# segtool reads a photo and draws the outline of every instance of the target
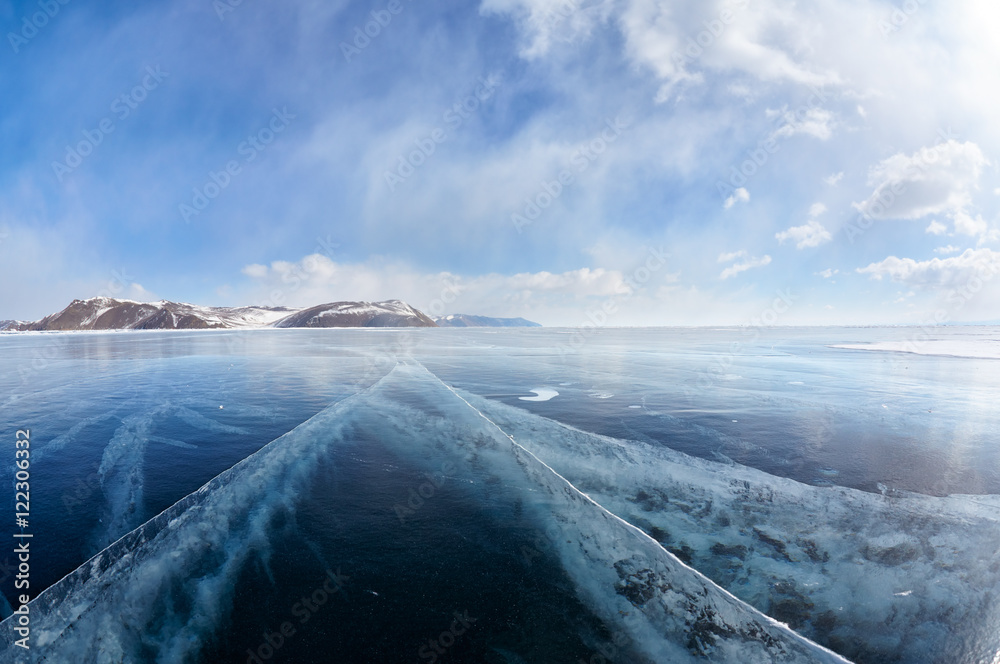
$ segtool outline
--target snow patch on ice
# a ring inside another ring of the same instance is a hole
[[[536,396],[526,397],[519,397],[519,399],[524,401],[541,402],[548,401],[559,395],[559,392],[551,388],[542,387],[530,390]]]

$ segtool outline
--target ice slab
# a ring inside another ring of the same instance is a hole
[[[1000,496],[953,496],[941,498],[887,491],[884,496],[835,486],[813,487],[736,464],[708,461],[642,442],[620,440],[587,433],[497,402],[463,393],[464,397],[520,443],[602,505],[624,519],[638,525],[687,562],[742,599],[814,639],[859,662],[992,662],[1000,649],[1000,557]]]
[[[466,476],[484,504],[506,510],[505,501],[515,494],[523,504],[519,512],[540,535],[536,551],[524,551],[524,556],[556,555],[584,602],[609,625],[625,631],[649,662],[833,663],[847,660],[815,644],[733,596],[679,560],[642,531],[602,507],[537,458],[482,411],[420,366],[400,365],[369,389],[335,404],[225,472],[194,493],[122,538],[35,599],[31,606],[34,651],[51,661],[96,662],[140,661],[183,662],[196,660],[202,646],[225,623],[239,570],[255,551],[265,556],[272,546],[270,525],[282,510],[295,510],[313,479],[312,470],[334,449],[359,436],[408,456],[415,463],[443,456],[452,460],[457,474]],[[14,654],[12,623],[0,623],[0,661]]]
[[[54,662],[124,662],[147,661],[152,650],[157,662],[194,662],[200,649],[228,613],[238,573],[249,556],[259,553],[265,558],[270,548],[269,526],[275,515],[293,505],[301,486],[306,483],[317,460],[334,444],[342,439],[346,420],[340,416],[351,406],[346,401],[329,408],[220,475],[195,492],[116,541],[59,582],[44,591],[30,603],[32,653]],[[0,661],[11,661],[24,651],[13,645],[17,637],[10,620],[0,623]],[[130,453],[116,454],[122,445],[110,444],[105,458],[112,468],[124,467],[124,477],[132,477]],[[119,443],[135,435],[135,431],[124,428]],[[136,488],[122,481],[121,491],[128,494]]]

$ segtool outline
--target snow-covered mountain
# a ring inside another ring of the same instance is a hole
[[[423,326],[432,327],[436,324],[421,312],[398,300],[377,303],[357,302],[344,302],[322,305],[304,310],[286,307],[209,307],[166,301],[148,303],[105,297],[97,297],[84,300],[75,300],[63,310],[34,322],[8,321],[0,324],[0,328],[9,331],[136,330],[173,329],[218,329],[260,327],[407,327]]]
[[[363,302],[338,302],[320,305],[296,312],[276,322],[273,326],[281,328],[302,327],[436,327],[435,322],[427,316],[404,302],[396,300],[375,303]]]
[[[451,315],[433,318],[434,322],[443,327],[541,327],[540,324],[521,318],[500,318],[462,314]]]

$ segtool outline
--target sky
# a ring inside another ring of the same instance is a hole
[[[1000,319],[1000,74],[999,6],[987,0],[926,1],[779,0],[179,0],[145,1],[38,0],[0,3],[0,280],[0,319],[34,320],[93,295],[214,305],[310,306],[331,301],[402,299],[426,313],[520,316],[548,325],[753,325],[949,323]]]

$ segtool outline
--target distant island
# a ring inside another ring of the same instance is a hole
[[[256,328],[410,327],[541,327],[536,323],[520,318],[498,318],[461,314],[432,318],[404,302],[397,300],[374,302],[349,301],[328,303],[306,308],[255,306],[233,307],[208,307],[163,300],[151,303],[105,297],[96,297],[84,300],[74,300],[63,310],[32,322],[9,320],[0,321],[0,331],[10,332],[39,331],[128,330],[172,330]]]

